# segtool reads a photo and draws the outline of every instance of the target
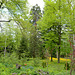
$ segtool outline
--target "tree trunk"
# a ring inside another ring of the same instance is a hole
[[[56,52],[57,60],[58,58],[58,49]]]
[[[6,39],[5,41],[5,46],[4,55],[5,57],[6,51]]]
[[[58,63],[60,63],[60,48],[59,46],[58,55]]]
[[[58,37],[59,41],[58,46],[59,44],[58,53],[58,63],[60,63],[60,51],[61,39],[61,16],[59,16],[60,19],[58,20],[60,20],[58,28],[59,39]],[[60,11],[61,4],[60,6],[61,3],[61,0],[59,0],[59,11]]]
[[[60,63],[60,51],[61,39],[61,26],[60,24],[58,28],[59,34],[59,41],[58,46],[59,44],[58,53],[58,63]]]
[[[53,53],[52,48],[52,42],[51,44],[51,63],[53,61],[52,56],[52,51]]]
[[[52,56],[52,51],[51,54],[51,63],[53,61]]]

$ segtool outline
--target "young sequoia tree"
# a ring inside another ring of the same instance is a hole
[[[40,44],[40,39],[39,41],[40,38],[38,30],[38,27],[37,22],[39,18],[40,20],[41,16],[42,16],[40,7],[38,5],[37,3],[36,5],[32,7],[30,12],[31,18],[30,16],[30,21],[32,24],[31,30],[30,33],[29,45],[30,47],[29,46],[31,57],[34,57],[39,56]]]

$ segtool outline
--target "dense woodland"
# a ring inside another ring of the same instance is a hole
[[[45,5],[42,11],[40,7],[38,4],[37,4],[30,9],[30,7],[28,7],[28,1],[26,0],[0,0],[0,65],[6,69],[0,69],[1,73],[0,75],[36,75],[74,75],[70,72],[72,72],[72,67],[71,65],[69,70],[70,71],[65,71],[68,70],[68,66],[67,66],[69,61],[69,63],[72,62],[67,60],[70,59],[71,59],[70,56],[70,52],[71,54],[73,50],[72,45],[74,44],[73,41],[73,34],[75,34],[75,0],[44,0]],[[5,67],[4,64],[12,64],[18,66],[15,64],[19,64],[22,65],[18,67],[25,66],[27,66],[28,65],[33,67],[33,65],[31,65],[32,61],[34,61],[34,67],[35,70],[27,69],[21,70],[16,70],[21,68],[19,68],[15,69],[17,67],[13,68],[14,70],[14,71],[9,72],[11,71],[7,70],[9,71],[5,70],[10,68],[7,66]],[[54,68],[50,71],[48,66],[51,66],[47,63],[49,62],[56,66],[55,69],[56,70],[59,70],[54,72]],[[32,72],[38,69],[36,67],[38,67],[41,62],[43,67],[44,68],[38,68],[41,70],[38,70],[41,73],[32,74],[35,72]],[[67,67],[67,68],[62,71],[62,73],[58,73],[60,72],[60,66],[58,65],[63,65],[63,67],[64,69],[64,66]],[[66,59],[66,61],[64,62],[61,61],[62,57],[64,59]],[[42,70],[45,71],[46,68],[46,70],[45,74],[44,74],[41,72]],[[65,63],[67,63],[66,66],[65,65]],[[49,71],[47,74],[46,73],[48,71]],[[50,60],[48,59],[49,57],[50,59]],[[26,63],[26,65],[23,64]],[[57,69],[56,67],[57,67],[59,68]],[[75,70],[75,66],[74,69]],[[75,71],[74,72],[75,75]],[[56,59],[58,60],[55,60]],[[70,65],[72,64],[69,64]],[[12,74],[13,73],[15,74]],[[26,74],[23,74],[24,73]]]

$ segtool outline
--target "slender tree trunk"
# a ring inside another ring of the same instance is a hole
[[[51,54],[51,63],[53,61],[52,58],[52,51]]]
[[[60,22],[58,28],[59,39],[58,37],[59,41],[58,46],[59,44],[58,53],[58,63],[60,63],[60,51],[61,39],[61,16],[59,16],[60,20],[59,18]],[[60,11],[61,4],[61,0],[59,0],[59,9]]]
[[[60,63],[60,48],[59,46],[58,55],[58,63]]]
[[[58,49],[56,52],[57,60],[58,58]]]
[[[52,56],[52,42],[51,45],[51,63],[53,61]]]
[[[60,51],[61,39],[61,26],[60,24],[58,28],[59,32],[59,41],[58,46],[59,44],[58,53],[58,63],[60,63]]]
[[[6,39],[5,41],[5,46],[4,55],[5,57],[6,51]]]

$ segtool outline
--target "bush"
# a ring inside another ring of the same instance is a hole
[[[20,75],[27,74],[25,71],[22,71],[18,74]]]
[[[14,64],[19,62],[18,57],[17,57],[15,52],[13,52],[9,57],[7,52],[6,56],[2,56],[1,59],[1,63],[6,63],[10,64],[13,63]]]
[[[44,68],[47,66],[46,63],[47,62],[42,62],[43,69]]]
[[[51,72],[50,75],[55,75],[54,72]]]
[[[70,66],[68,62],[67,65],[67,70],[70,70]],[[66,63],[64,69],[66,70]]]
[[[40,59],[36,58],[33,60],[34,67],[35,66],[36,67],[40,66]]]
[[[21,73],[19,72],[21,71],[16,68],[12,68],[10,71],[10,73]]]

